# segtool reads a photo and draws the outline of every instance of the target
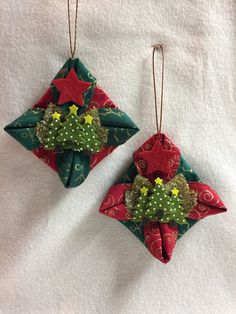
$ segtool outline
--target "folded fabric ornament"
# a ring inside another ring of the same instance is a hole
[[[201,181],[198,176],[183,158],[179,149],[165,134],[161,133],[163,97],[164,57],[163,45],[156,45],[153,50],[153,75],[156,117],[157,133],[150,138],[138,149],[133,153],[133,161],[125,174],[110,189],[100,207],[99,212],[107,216],[116,219],[129,229],[147,248],[152,255],[163,263],[169,263],[177,240],[199,220],[211,215],[221,213],[226,211],[225,206],[216,192],[209,186]],[[161,113],[159,123],[158,121],[156,95],[156,89],[154,63],[154,53],[159,47],[162,53]]]
[[[85,180],[89,173],[100,161],[114,150],[118,146],[124,143],[138,131],[137,127],[128,116],[115,105],[101,88],[97,85],[94,77],[79,60],[70,58],[64,65],[53,80],[49,88],[38,102],[30,109],[17,119],[5,127],[6,131],[24,146],[58,173],[61,180],[65,187],[69,188],[78,186]]]
[[[67,188],[75,187],[79,185],[85,180],[89,173],[100,161],[114,150],[118,146],[124,143],[138,131],[137,127],[127,115],[116,106],[102,89],[98,86],[95,78],[82,63],[78,58],[74,58],[76,49],[78,8],[78,0],[75,3],[75,11],[74,32],[71,29],[71,25],[70,0],[67,0],[68,18],[68,28],[71,57],[66,62],[51,83],[49,88],[38,102],[30,109],[17,119],[5,127],[6,131],[26,148],[57,172],[64,186]],[[75,36],[72,40],[72,32]]]
[[[170,260],[177,240],[199,220],[211,215],[225,212],[226,208],[218,195],[211,187],[206,184],[201,182],[198,176],[183,158],[178,147],[164,134],[160,133],[154,135],[141,146],[133,155],[133,161],[128,170],[108,192],[99,210],[102,214],[118,220],[132,232],[147,248],[151,254],[165,264]]]

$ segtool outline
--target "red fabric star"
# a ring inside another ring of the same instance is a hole
[[[136,157],[145,161],[147,166],[146,169],[146,174],[149,175],[158,170],[159,171],[166,173],[170,173],[171,164],[171,160],[175,157],[176,153],[175,151],[170,150],[166,150],[162,145],[159,140],[157,140],[149,151],[145,151],[138,153]]]
[[[83,94],[91,85],[91,83],[86,82],[79,79],[74,69],[71,69],[66,78],[62,78],[53,80],[52,82],[60,93],[58,104],[61,105],[71,101],[78,105],[83,106],[84,104]]]

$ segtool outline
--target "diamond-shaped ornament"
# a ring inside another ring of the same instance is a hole
[[[32,108],[28,110],[21,116],[5,127],[6,131],[26,148],[57,172],[63,184],[66,188],[75,187],[81,184],[86,178],[91,170],[104,158],[109,154],[118,146],[124,143],[138,131],[138,128],[129,117],[114,104],[106,93],[98,86],[95,78],[87,69],[78,58],[74,59],[69,58],[53,80],[49,88],[41,98]]]
[[[219,196],[211,187],[201,181],[199,177],[183,158],[178,147],[163,133],[157,133],[150,138],[137,150],[133,153],[133,162],[123,176],[110,189],[100,207],[99,212],[120,222],[130,230],[146,247],[152,255],[163,263],[168,263],[171,259],[174,248],[178,239],[184,234],[198,221],[208,216],[225,212],[226,208]]]

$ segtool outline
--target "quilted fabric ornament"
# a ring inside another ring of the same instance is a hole
[[[163,94],[164,62],[164,54],[162,45],[158,45],[153,47],[153,75],[155,102],[157,129],[157,133],[150,138],[138,149],[133,153],[133,162],[123,176],[110,189],[101,205],[99,212],[111,218],[116,219],[126,227],[142,242],[153,256],[165,264],[170,261],[177,240],[198,221],[208,216],[218,214],[226,211],[226,208],[217,193],[208,185],[202,182],[199,177],[184,159],[179,149],[165,134],[161,133]],[[156,90],[154,63],[154,54],[157,49],[160,49],[162,54],[162,77],[161,100],[161,109],[160,122],[158,123],[157,113]]]
[[[100,161],[114,150],[118,146],[124,143],[138,131],[137,127],[128,116],[113,103],[109,97],[97,84],[96,78],[94,77],[78,58],[74,58],[76,47],[76,27],[77,21],[78,1],[76,1],[76,9],[74,48],[72,44],[70,25],[70,8],[68,0],[68,18],[71,58],[68,59],[52,81],[48,89],[35,105],[14,121],[5,127],[6,131],[26,148],[57,172],[62,182],[66,188],[75,187],[79,185],[85,180],[89,173]]]

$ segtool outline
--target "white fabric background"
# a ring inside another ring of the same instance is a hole
[[[66,313],[97,314],[123,313],[166,314],[191,313],[230,314],[236,312],[236,220],[235,210],[236,168],[236,93],[235,89],[236,77],[236,2],[232,0],[165,0],[120,0],[80,1],[78,32],[78,55],[97,78],[100,85],[120,107],[128,113],[140,127],[141,131],[126,144],[119,148],[96,167],[82,186],[69,190],[64,189],[56,174],[4,132],[2,128],[29,108],[41,95],[69,55],[68,48],[66,0],[14,1],[0,0],[0,47],[1,157],[0,170],[1,176],[0,251],[0,313]],[[130,162],[133,151],[155,132],[151,70],[151,45],[160,42],[166,45],[166,69],[164,113],[164,130],[182,150],[184,156],[204,181],[217,190],[229,209],[228,213],[208,218],[200,222],[178,242],[171,262],[167,266],[154,259],[135,237],[119,223],[98,214],[98,208],[108,189]]]

